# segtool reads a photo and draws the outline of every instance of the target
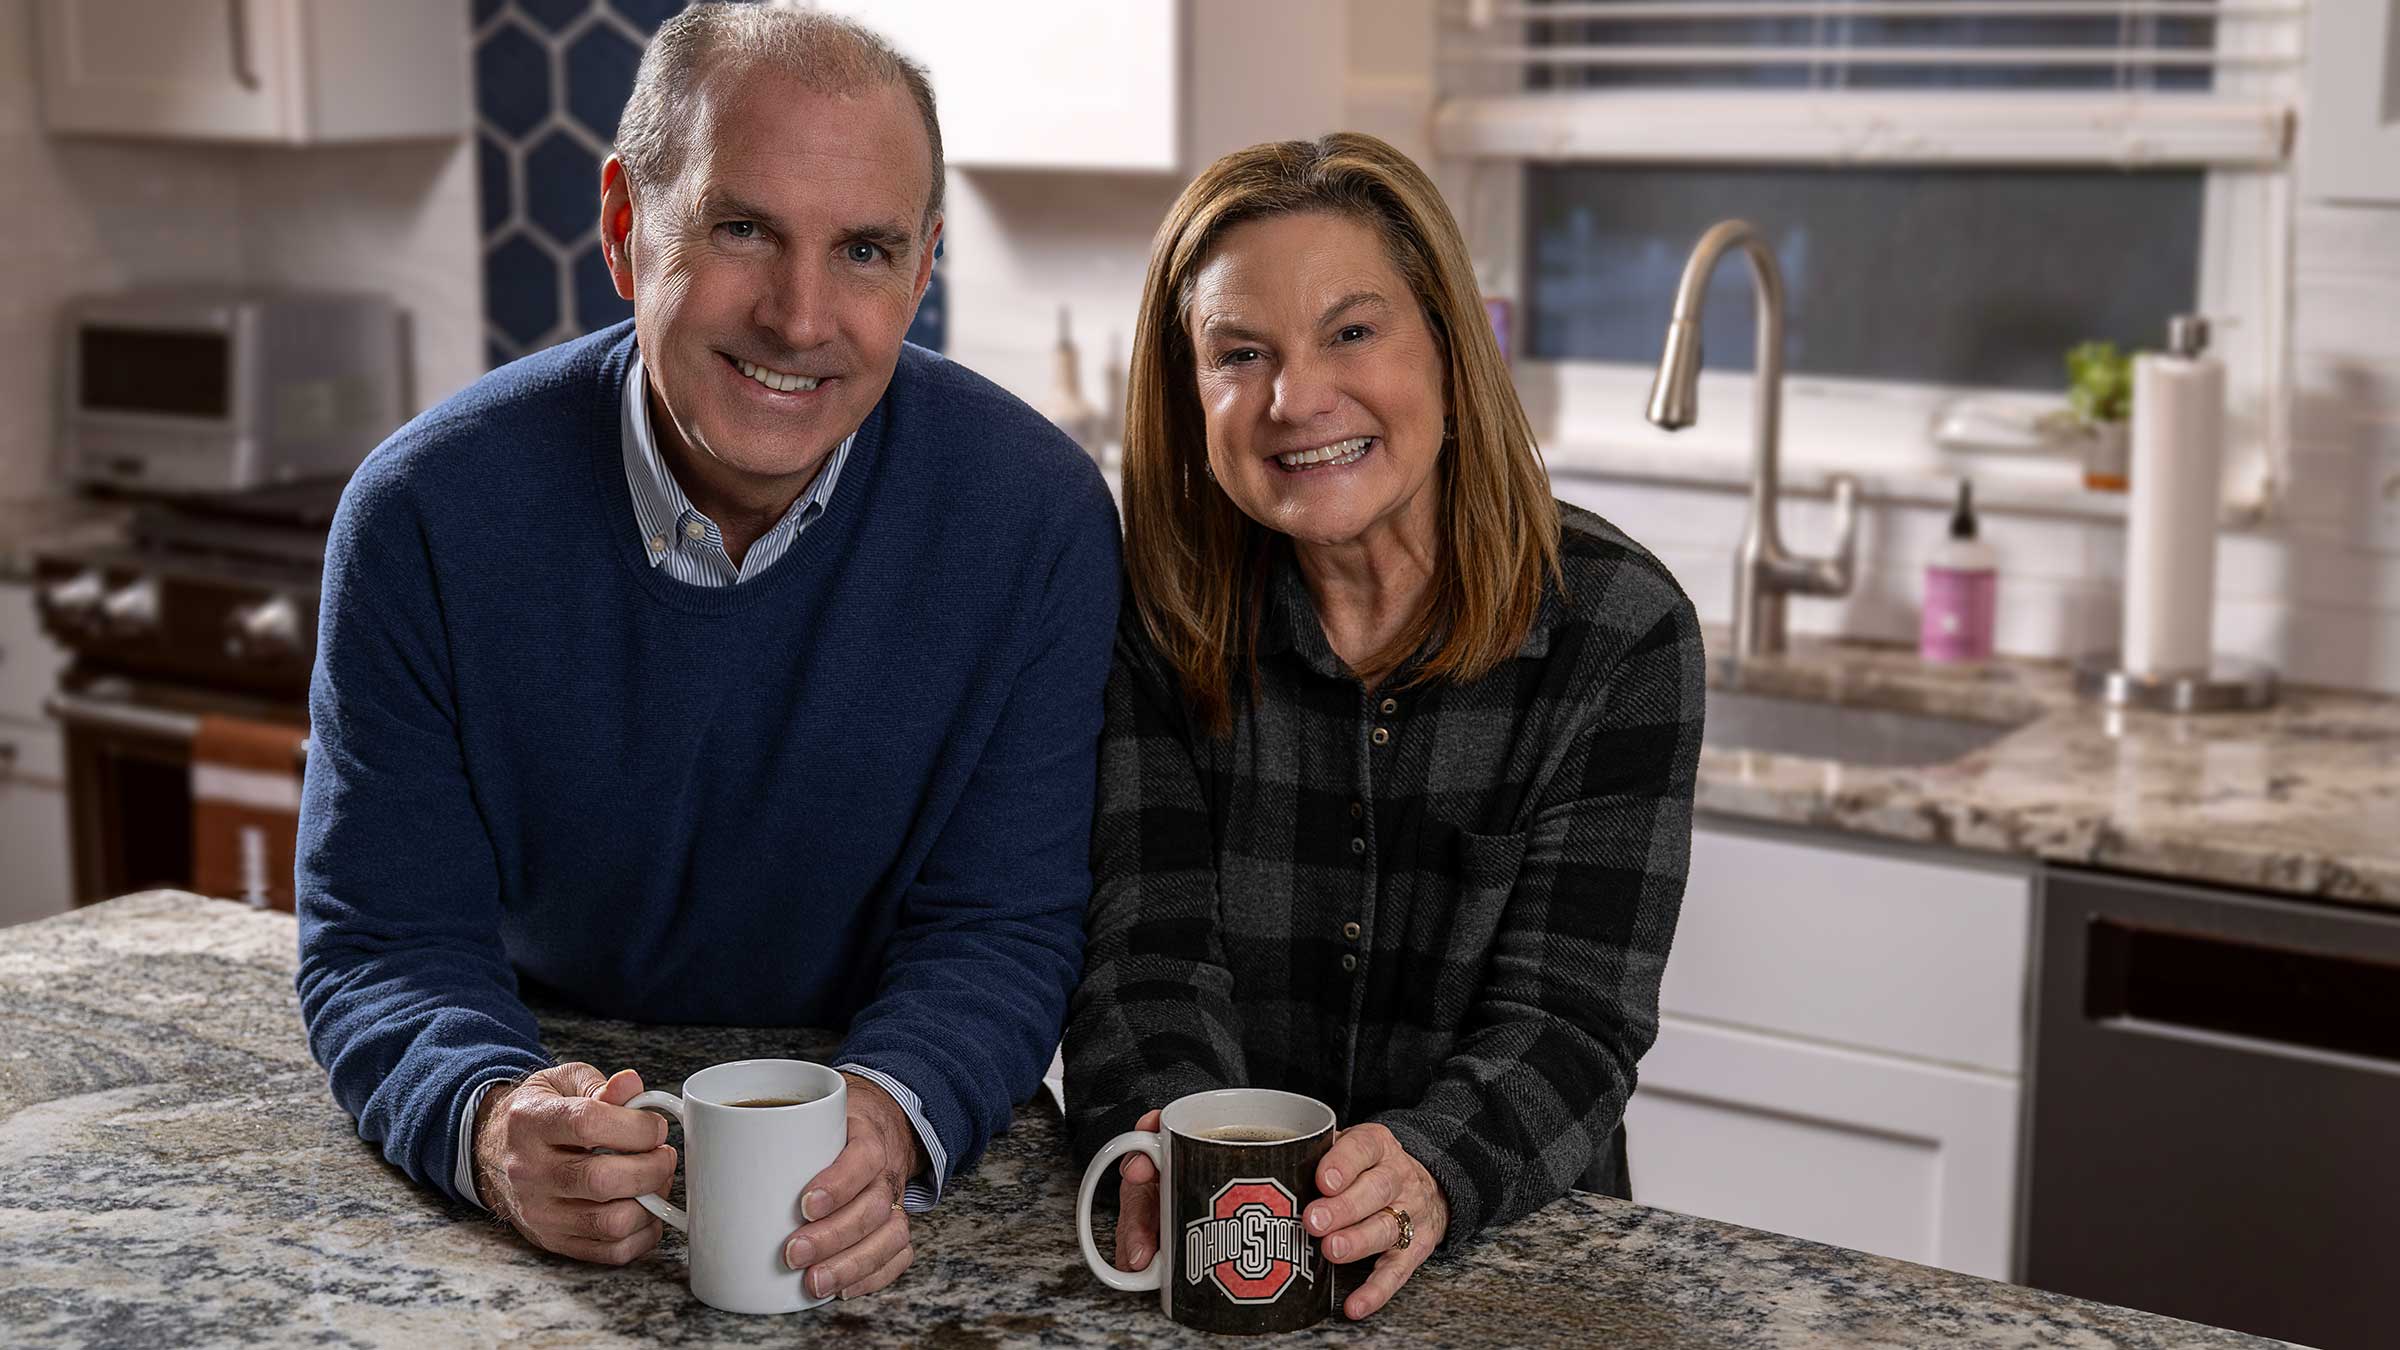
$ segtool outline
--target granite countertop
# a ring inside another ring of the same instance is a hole
[[[38,549],[113,537],[121,532],[132,511],[123,504],[73,497],[53,497],[36,499],[0,500],[0,584],[20,583],[32,577],[32,553]]]
[[[1951,762],[1925,768],[1879,768],[1740,750],[1704,749],[1696,805],[1707,812],[1963,849],[2400,908],[2400,699],[2286,685],[2276,706],[2258,712],[2185,715],[2107,709],[2078,698],[2066,663],[2005,658],[1975,670],[1938,667],[1919,661],[1912,648],[1795,636],[1788,654],[1731,667],[1712,661],[1712,687],[1941,715],[2015,727],[1994,743]],[[1724,630],[1709,630],[1711,649],[1721,649]]]
[[[537,1252],[480,1215],[413,1187],[355,1135],[305,1048],[293,991],[294,919],[183,894],[155,891],[0,932],[0,1148],[10,1179],[0,1194],[0,1316],[14,1345],[334,1344],[356,1346],[531,1342],[547,1345],[761,1344],[823,1334],[850,1344],[938,1345],[1203,1343],[1165,1322],[1150,1297],[1110,1293],[1085,1271],[1072,1236],[1072,1174],[1054,1110],[1034,1103],[916,1229],[917,1264],[897,1287],[857,1304],[772,1319],[719,1314],[687,1296],[680,1236],[626,1269],[587,1266]],[[1293,1339],[1335,1345],[1382,1335],[1413,1345],[1815,1346],[2264,1346],[2274,1342],[1592,1196],[1571,1196],[1428,1267],[1369,1324],[1330,1323]],[[560,1057],[642,1069],[655,1087],[712,1063],[756,1054],[825,1053],[826,1041],[800,1032],[656,1027],[546,1013],[545,1039]]]

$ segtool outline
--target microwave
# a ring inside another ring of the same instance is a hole
[[[135,291],[73,298],[63,308],[60,358],[62,473],[75,486],[141,494],[182,495],[236,492],[300,480],[344,477],[403,420],[407,399],[405,319],[390,298],[372,293],[215,288]]]

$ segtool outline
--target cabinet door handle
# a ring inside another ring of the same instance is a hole
[[[0,778],[12,776],[20,755],[20,747],[14,741],[0,741]]]
[[[231,49],[234,77],[245,89],[256,91],[262,86],[252,62],[249,37],[248,0],[228,0]]]

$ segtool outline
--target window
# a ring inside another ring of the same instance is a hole
[[[2281,435],[2289,224],[2288,152],[2304,5],[2281,0],[1451,0],[1435,143],[1449,166],[1465,165],[1462,214],[1491,288],[1518,298],[1527,386],[1555,391],[1556,409],[1603,417],[1606,425],[1554,426],[1555,437],[1648,438],[1626,389],[1646,386],[1682,263],[1703,228],[1730,215],[1753,219],[1773,237],[1791,289],[1789,424],[1805,441],[1814,395],[1929,403],[1962,390],[2057,390],[2062,349],[2087,335],[2155,346],[2170,314],[2195,309],[2235,321],[2220,344],[2237,401],[2235,422]],[[1712,374],[1749,365],[1748,269],[1722,268],[1703,324]],[[1895,416],[1877,425],[1929,451],[1925,419]]]
[[[2062,380],[2061,352],[2086,337],[2155,347],[2166,316],[2197,307],[2203,175],[2193,170],[2129,175],[2117,170],[1865,169],[1566,165],[1532,167],[1526,180],[1523,351],[1540,360],[1656,362],[1665,316],[1661,298],[1673,295],[1692,241],[1717,220],[1747,216],[1770,230],[1787,282],[1786,368],[1797,373],[1954,385],[2055,390]],[[1711,369],[1750,370],[1754,362],[1749,271],[1728,265],[1714,276],[1702,322]]]

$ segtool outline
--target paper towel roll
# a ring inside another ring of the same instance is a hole
[[[2123,667],[2135,675],[2159,675],[2206,671],[2211,657],[2216,531],[2221,491],[2224,389],[2223,365],[2207,355],[2143,354],[2134,360],[2130,435],[2130,491],[2125,572]]]

